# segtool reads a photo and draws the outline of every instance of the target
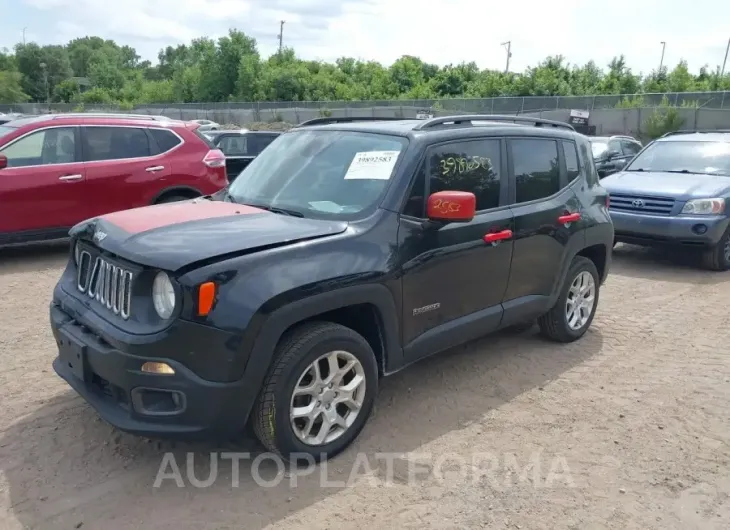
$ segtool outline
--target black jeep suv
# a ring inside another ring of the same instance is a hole
[[[71,230],[72,246],[67,267],[54,292],[49,314],[59,353],[53,368],[110,423],[123,430],[151,437],[236,434],[250,420],[263,445],[285,458],[304,454],[317,460],[340,452],[358,436],[372,409],[381,378],[423,358],[507,326],[518,326],[537,320],[544,336],[563,343],[579,339],[591,324],[610,264],[614,233],[607,208],[608,194],[599,184],[588,139],[566,124],[539,119],[488,115],[431,118],[426,120],[368,120],[300,126],[280,136],[224,191],[215,196],[112,213],[83,222]]]

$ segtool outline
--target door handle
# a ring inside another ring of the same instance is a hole
[[[568,214],[558,217],[558,222],[562,224],[566,224],[568,223],[575,222],[581,219],[581,214],[579,212]]]
[[[165,167],[163,166],[150,166],[152,167],[147,167],[146,170],[148,172],[155,172],[160,171],[165,169]]]
[[[74,174],[72,175],[64,175],[59,177],[59,180],[64,181],[72,181],[81,180],[84,176],[80,174]]]
[[[491,243],[512,238],[513,234],[512,230],[503,230],[503,231],[485,234],[482,239],[487,243]]]

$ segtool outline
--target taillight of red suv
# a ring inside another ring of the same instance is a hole
[[[207,166],[212,168],[225,167],[225,156],[223,152],[219,149],[210,149],[204,157],[203,161]]]

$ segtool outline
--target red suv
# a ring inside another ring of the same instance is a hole
[[[224,154],[213,146],[197,129],[197,124],[156,116],[84,113],[49,115],[19,119],[0,125],[0,245],[65,238],[70,227],[83,220],[116,211],[155,204],[188,199],[217,192],[228,185]]]

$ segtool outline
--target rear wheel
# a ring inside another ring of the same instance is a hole
[[[710,270],[717,271],[727,271],[730,267],[730,226],[725,232],[719,242],[714,246],[703,252],[702,259],[704,267]]]
[[[594,263],[589,259],[582,256],[576,256],[572,262],[564,285],[556,303],[551,310],[538,320],[541,332],[546,337],[559,342],[572,342],[583,336],[592,323],[598,303],[600,279]]]
[[[378,388],[378,370],[374,353],[365,339],[353,330],[338,324],[323,322],[317,322],[304,325],[290,333],[278,345],[274,362],[254,409],[253,424],[256,435],[265,447],[285,460],[306,456],[316,462],[336,455],[348,447],[359,434],[371,413]]]

